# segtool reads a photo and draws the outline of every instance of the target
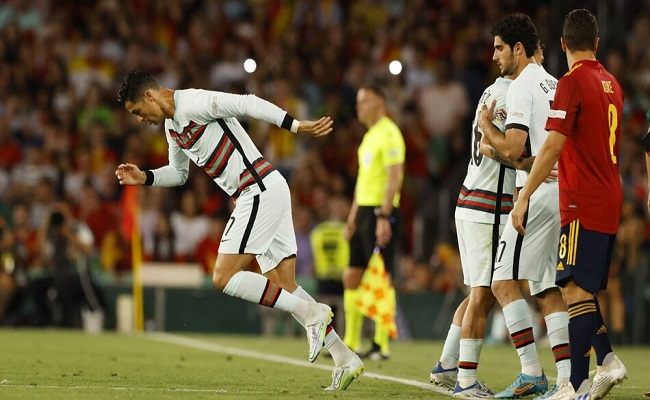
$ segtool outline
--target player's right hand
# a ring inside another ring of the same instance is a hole
[[[528,199],[520,197],[516,201],[512,210],[511,211],[511,221],[513,226],[517,231],[520,235],[525,235],[524,219],[527,212],[529,203]]]
[[[479,114],[478,123],[480,129],[485,132],[485,127],[492,123],[494,112],[496,105],[496,100],[493,100],[489,107],[485,104],[482,105],[481,110]]]
[[[135,185],[144,184],[146,177],[144,173],[135,165],[130,163],[125,163],[118,166],[115,173],[120,185]]]

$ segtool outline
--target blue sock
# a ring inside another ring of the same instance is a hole
[[[593,334],[595,331],[597,310],[595,300],[592,299],[571,304],[568,306],[569,320],[569,335],[571,366],[571,374],[570,381],[576,392],[584,380],[588,378],[590,358],[590,352],[592,344]]]
[[[597,365],[602,366],[603,360],[607,354],[613,351],[610,343],[608,335],[600,309],[599,304],[597,299],[595,299],[596,310],[596,314],[594,334],[592,342],[597,358]]]

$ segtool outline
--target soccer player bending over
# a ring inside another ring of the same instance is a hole
[[[228,295],[291,313],[307,331],[310,363],[316,360],[324,344],[332,356],[336,366],[332,375],[333,381],[327,390],[345,390],[353,380],[363,372],[364,366],[358,356],[345,346],[331,326],[332,314],[330,307],[316,302],[295,280],[295,270],[297,247],[292,218],[290,193],[286,180],[262,155],[237,119],[246,116],[265,121],[296,133],[308,134],[317,137],[329,134],[332,130],[332,121],[328,116],[315,121],[298,121],[276,105],[252,95],[240,95],[196,89],[173,90],[162,87],[149,73],[133,70],[125,76],[118,93],[118,102],[141,122],[159,125],[163,120],[168,146],[169,164],[155,170],[140,170],[138,166],[128,163],[120,164],[115,173],[121,185],[140,185],[170,187],[183,185],[188,177],[190,160],[200,167],[236,202],[219,247],[213,275],[213,285]],[[253,259],[257,259],[263,275],[244,270]]]

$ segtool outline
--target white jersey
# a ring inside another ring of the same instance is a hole
[[[535,295],[555,286],[555,267],[557,263],[557,252],[560,228],[559,193],[557,181],[543,184],[531,196],[528,211],[524,223],[526,235],[522,236],[515,230],[510,220],[506,224],[499,241],[498,256],[495,261],[493,281],[510,280],[529,280],[530,294]],[[537,64],[529,64],[510,86],[506,103],[508,115],[505,129],[513,127],[529,132],[523,157],[536,156],[549,133],[544,129],[558,81]],[[529,174],[517,169],[517,185],[522,187]]]
[[[489,107],[493,100],[497,100],[492,123],[502,131],[505,131],[506,113],[506,96],[512,80],[504,78],[497,78],[497,80],[484,91],[478,104],[472,127],[472,149],[466,177],[464,181],[459,195],[455,212],[455,217],[460,220],[482,223],[493,223],[502,224],[506,222],[508,214],[513,207],[513,196],[515,180],[515,170],[500,163],[480,153],[480,143],[483,135],[478,126],[478,116],[484,104]]]
[[[187,89],[174,91],[175,112],[173,119],[166,119],[164,125],[169,148],[169,165],[153,170],[153,186],[178,186],[184,184],[188,176],[190,160],[206,171],[211,178],[228,194],[235,200],[242,194],[250,190],[263,191],[269,186],[284,180],[281,174],[269,163],[264,159],[252,140],[236,118],[246,116],[272,123],[289,130],[295,121],[283,110],[269,102],[252,95],[238,95],[220,92],[195,89]]]
[[[532,63],[527,65],[517,78],[513,81],[508,91],[506,103],[507,116],[506,121],[506,129],[515,128],[526,131],[528,135],[522,157],[526,158],[537,155],[548,134],[545,129],[546,121],[550,111],[550,104],[552,103],[557,85],[557,79],[548,74],[544,69],[536,64]],[[529,173],[522,170],[517,170],[517,187],[523,187]]]

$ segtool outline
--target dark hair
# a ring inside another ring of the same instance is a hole
[[[379,83],[375,82],[367,82],[363,84],[362,84],[359,89],[364,89],[368,90],[372,92],[376,95],[381,98],[385,101],[387,99],[386,96],[385,92],[383,88]]]
[[[146,72],[136,70],[128,72],[123,79],[122,83],[118,91],[117,102],[124,108],[126,101],[134,102],[138,101],[143,95],[146,90],[151,89],[159,89],[162,87],[153,76]]]
[[[538,46],[538,35],[535,27],[532,21],[528,15],[521,13],[515,13],[503,17],[493,24],[490,33],[494,36],[499,36],[503,42],[507,44],[512,48],[519,42],[524,46],[526,57],[532,57]]]
[[[598,37],[598,26],[596,18],[589,10],[583,9],[577,9],[572,11],[565,17],[562,36],[567,47],[570,51],[589,50],[595,50],[595,42]]]

